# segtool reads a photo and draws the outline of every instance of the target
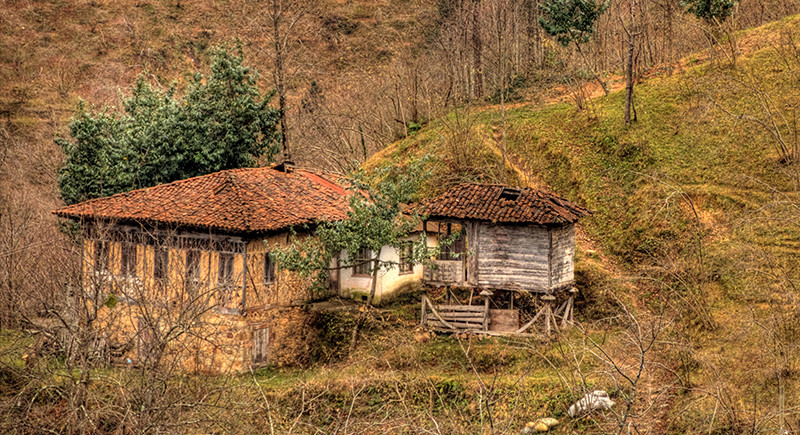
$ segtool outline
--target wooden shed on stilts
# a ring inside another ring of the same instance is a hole
[[[557,195],[529,188],[520,189],[496,184],[461,183],[425,205],[424,212],[428,217],[423,230],[437,232],[440,240],[451,241],[422,273],[425,285],[447,287],[448,304],[435,305],[425,296],[422,303],[422,323],[438,329],[523,333],[540,321],[546,333],[572,324],[574,299],[577,292],[574,285],[575,224],[580,218],[590,214],[588,210]],[[538,310],[532,319],[523,325],[519,324],[519,310],[513,307],[514,292],[527,292],[539,298]],[[449,287],[477,288],[483,300],[481,305],[453,303]],[[491,309],[496,293],[511,294],[510,308]]]

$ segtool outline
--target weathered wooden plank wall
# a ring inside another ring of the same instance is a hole
[[[433,263],[437,266],[436,270],[430,267],[426,267],[423,271],[423,280],[432,285],[464,285],[464,262],[462,258],[458,260],[434,260]]]
[[[562,227],[554,228],[550,230],[551,239],[550,270],[550,287],[557,287],[571,283],[574,279],[575,230],[573,225],[569,225]]]
[[[500,288],[517,289],[536,291],[544,291],[549,288],[550,280],[550,261],[549,257],[550,243],[550,235],[545,227],[537,226],[517,226],[492,224],[482,224],[478,232],[477,243],[479,248],[477,279],[480,286],[491,288]]]

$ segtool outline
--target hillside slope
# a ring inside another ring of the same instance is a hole
[[[332,315],[322,320],[330,346],[315,350],[332,358],[311,369],[266,370],[236,379],[197,377],[174,380],[172,400],[179,404],[162,423],[168,432],[191,427],[197,432],[248,432],[307,433],[476,433],[490,429],[517,434],[528,420],[549,416],[563,418],[569,405],[589,389],[609,389],[620,413],[632,406],[625,433],[776,433],[780,427],[800,432],[796,403],[800,398],[797,287],[800,282],[800,178],[797,163],[790,163],[775,149],[781,139],[790,149],[798,143],[797,125],[800,18],[794,17],[737,35],[742,53],[735,66],[718,50],[713,66],[706,52],[640,82],[635,89],[639,121],[627,129],[622,122],[622,91],[575,106],[567,91],[548,104],[514,103],[507,110],[508,165],[500,176],[502,121],[498,106],[465,107],[431,123],[376,155],[370,165],[400,164],[412,157],[431,153],[441,158],[429,194],[460,180],[501,181],[551,189],[593,210],[593,216],[581,222],[576,267],[582,298],[577,310],[581,325],[556,341],[433,337],[414,330],[419,306],[412,300],[390,307],[368,326],[364,343],[355,355],[336,361],[347,344],[352,317]],[[15,142],[0,152],[1,207],[23,203],[36,212],[14,215],[8,232],[19,237],[8,246],[27,250],[37,239],[62,240],[48,212],[59,203],[53,177],[62,159],[52,143],[80,95],[98,104],[116,101],[117,89],[145,69],[165,85],[196,65],[201,48],[239,35],[251,64],[267,63],[269,58],[255,49],[266,41],[257,21],[234,36],[227,32],[247,16],[249,2],[208,2],[188,10],[181,1],[8,2],[0,21],[0,112],[8,121],[0,139]],[[325,57],[314,68],[338,71],[325,80],[359,84],[350,66],[416,44],[415,38],[390,38],[398,29],[423,28],[429,2],[330,1],[324,3],[331,33],[316,34],[306,42],[312,48],[346,55]],[[1,372],[0,427],[16,428],[23,416],[38,415],[41,421],[28,422],[30,431],[64,431],[64,401],[58,394],[39,395],[64,381],[56,363],[46,378],[26,380],[29,389],[21,392],[11,371]],[[135,396],[122,405],[107,391],[137,382],[127,369],[95,373],[98,403],[91,409],[107,427],[124,427],[109,410],[142,409]],[[607,433],[619,430],[614,414],[561,422],[559,433]],[[20,356],[6,352],[10,337],[0,336],[0,362]],[[207,406],[185,407],[183,394]],[[42,259],[37,274],[55,275]],[[35,258],[47,259],[55,249],[49,246]],[[636,389],[620,373],[637,379]]]
[[[680,358],[664,377],[663,391],[679,386],[680,394],[673,394],[665,428],[675,433],[705,428],[716,433],[754,427],[759,431],[781,426],[800,429],[794,410],[780,412],[780,392],[788,402],[798,398],[797,366],[800,352],[796,343],[800,326],[796,302],[800,280],[800,188],[797,115],[800,95],[796,87],[800,65],[796,42],[800,32],[800,17],[792,17],[736,36],[742,50],[734,67],[720,50],[713,65],[707,52],[686,59],[674,71],[647,78],[635,86],[638,121],[628,128],[623,125],[623,90],[595,100],[582,110],[568,102],[543,106],[517,105],[507,109],[508,182],[551,189],[594,210],[594,215],[583,222],[577,269],[584,296],[583,320],[590,324],[610,314],[606,308],[613,294],[636,307],[643,318],[662,313],[671,320],[670,345]],[[459,180],[499,181],[502,121],[499,106],[463,108],[378,154],[371,165],[394,164],[425,154],[440,156],[433,191]]]

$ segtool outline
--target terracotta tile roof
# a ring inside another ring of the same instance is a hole
[[[452,188],[439,197],[427,202],[423,209],[430,218],[449,218],[507,223],[532,223],[542,225],[573,223],[582,217],[591,214],[588,210],[557,195],[528,188],[518,189],[496,184],[462,183]]]
[[[92,200],[64,207],[54,211],[57,216],[75,219],[93,219],[154,224],[164,224],[231,233],[264,233],[313,222],[317,220],[340,220],[346,218],[349,208],[346,190],[339,183],[339,178],[331,174],[314,172],[300,169],[287,173],[269,168],[243,168],[223,171],[129,192]]]

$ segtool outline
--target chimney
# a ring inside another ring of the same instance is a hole
[[[273,169],[282,172],[286,173],[290,173],[294,172],[295,167],[295,163],[293,161],[289,160],[283,160],[282,162],[273,167]]]

